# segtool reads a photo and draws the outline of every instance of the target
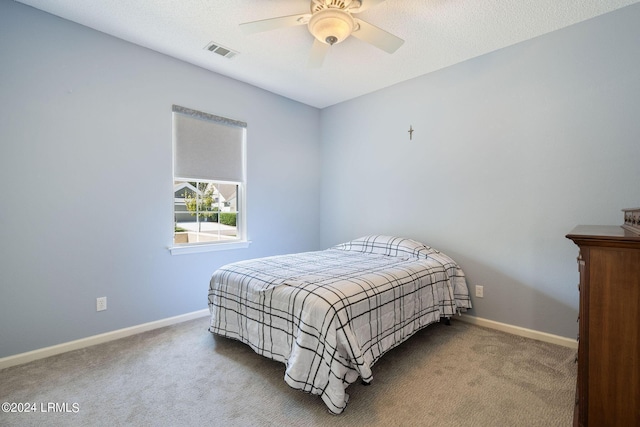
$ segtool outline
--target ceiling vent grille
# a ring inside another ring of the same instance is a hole
[[[230,59],[237,55],[239,52],[233,50],[222,46],[214,42],[211,42],[205,46],[205,49],[209,51],[217,54],[226,58]]]

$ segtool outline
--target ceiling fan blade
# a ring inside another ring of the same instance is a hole
[[[330,47],[330,45],[323,43],[316,39],[314,41],[311,51],[310,57],[308,63],[308,68],[320,68],[324,61],[324,59]]]
[[[350,12],[353,13],[359,13],[365,10],[378,5],[384,2],[386,0],[361,0],[361,5],[359,8],[355,9],[350,8]]]
[[[404,40],[373,25],[359,19],[355,19],[359,27],[356,31],[354,31],[351,35],[359,39],[369,43],[389,53],[394,53],[404,42]]]
[[[311,15],[307,13],[308,14],[302,14],[286,16],[250,22],[240,24],[240,27],[244,34],[250,34],[288,27],[303,25],[307,24]]]

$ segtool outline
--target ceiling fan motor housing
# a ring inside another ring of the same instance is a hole
[[[355,27],[355,22],[350,13],[344,10],[335,8],[329,8],[319,11],[313,14],[308,23],[309,30],[315,38],[324,43],[331,45],[341,42],[351,35]]]
[[[314,13],[320,10],[328,8],[337,8],[342,9],[355,8],[359,8],[362,4],[361,0],[311,0],[311,12]]]

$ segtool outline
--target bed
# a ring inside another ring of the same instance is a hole
[[[449,256],[414,240],[390,236],[373,235],[360,238],[320,251],[267,257],[228,264],[215,271],[211,277],[208,298],[211,316],[209,331],[218,335],[238,340],[250,346],[256,353],[285,364],[285,382],[291,387],[320,396],[331,413],[339,414],[345,409],[349,397],[345,389],[360,378],[365,384],[373,380],[371,368],[380,357],[424,327],[472,307],[463,271]]]

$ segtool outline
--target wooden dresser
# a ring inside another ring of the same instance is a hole
[[[578,377],[576,399],[576,418],[573,425],[586,426],[640,426],[640,236],[617,226],[578,226],[567,235],[579,248],[580,296],[579,322]]]

